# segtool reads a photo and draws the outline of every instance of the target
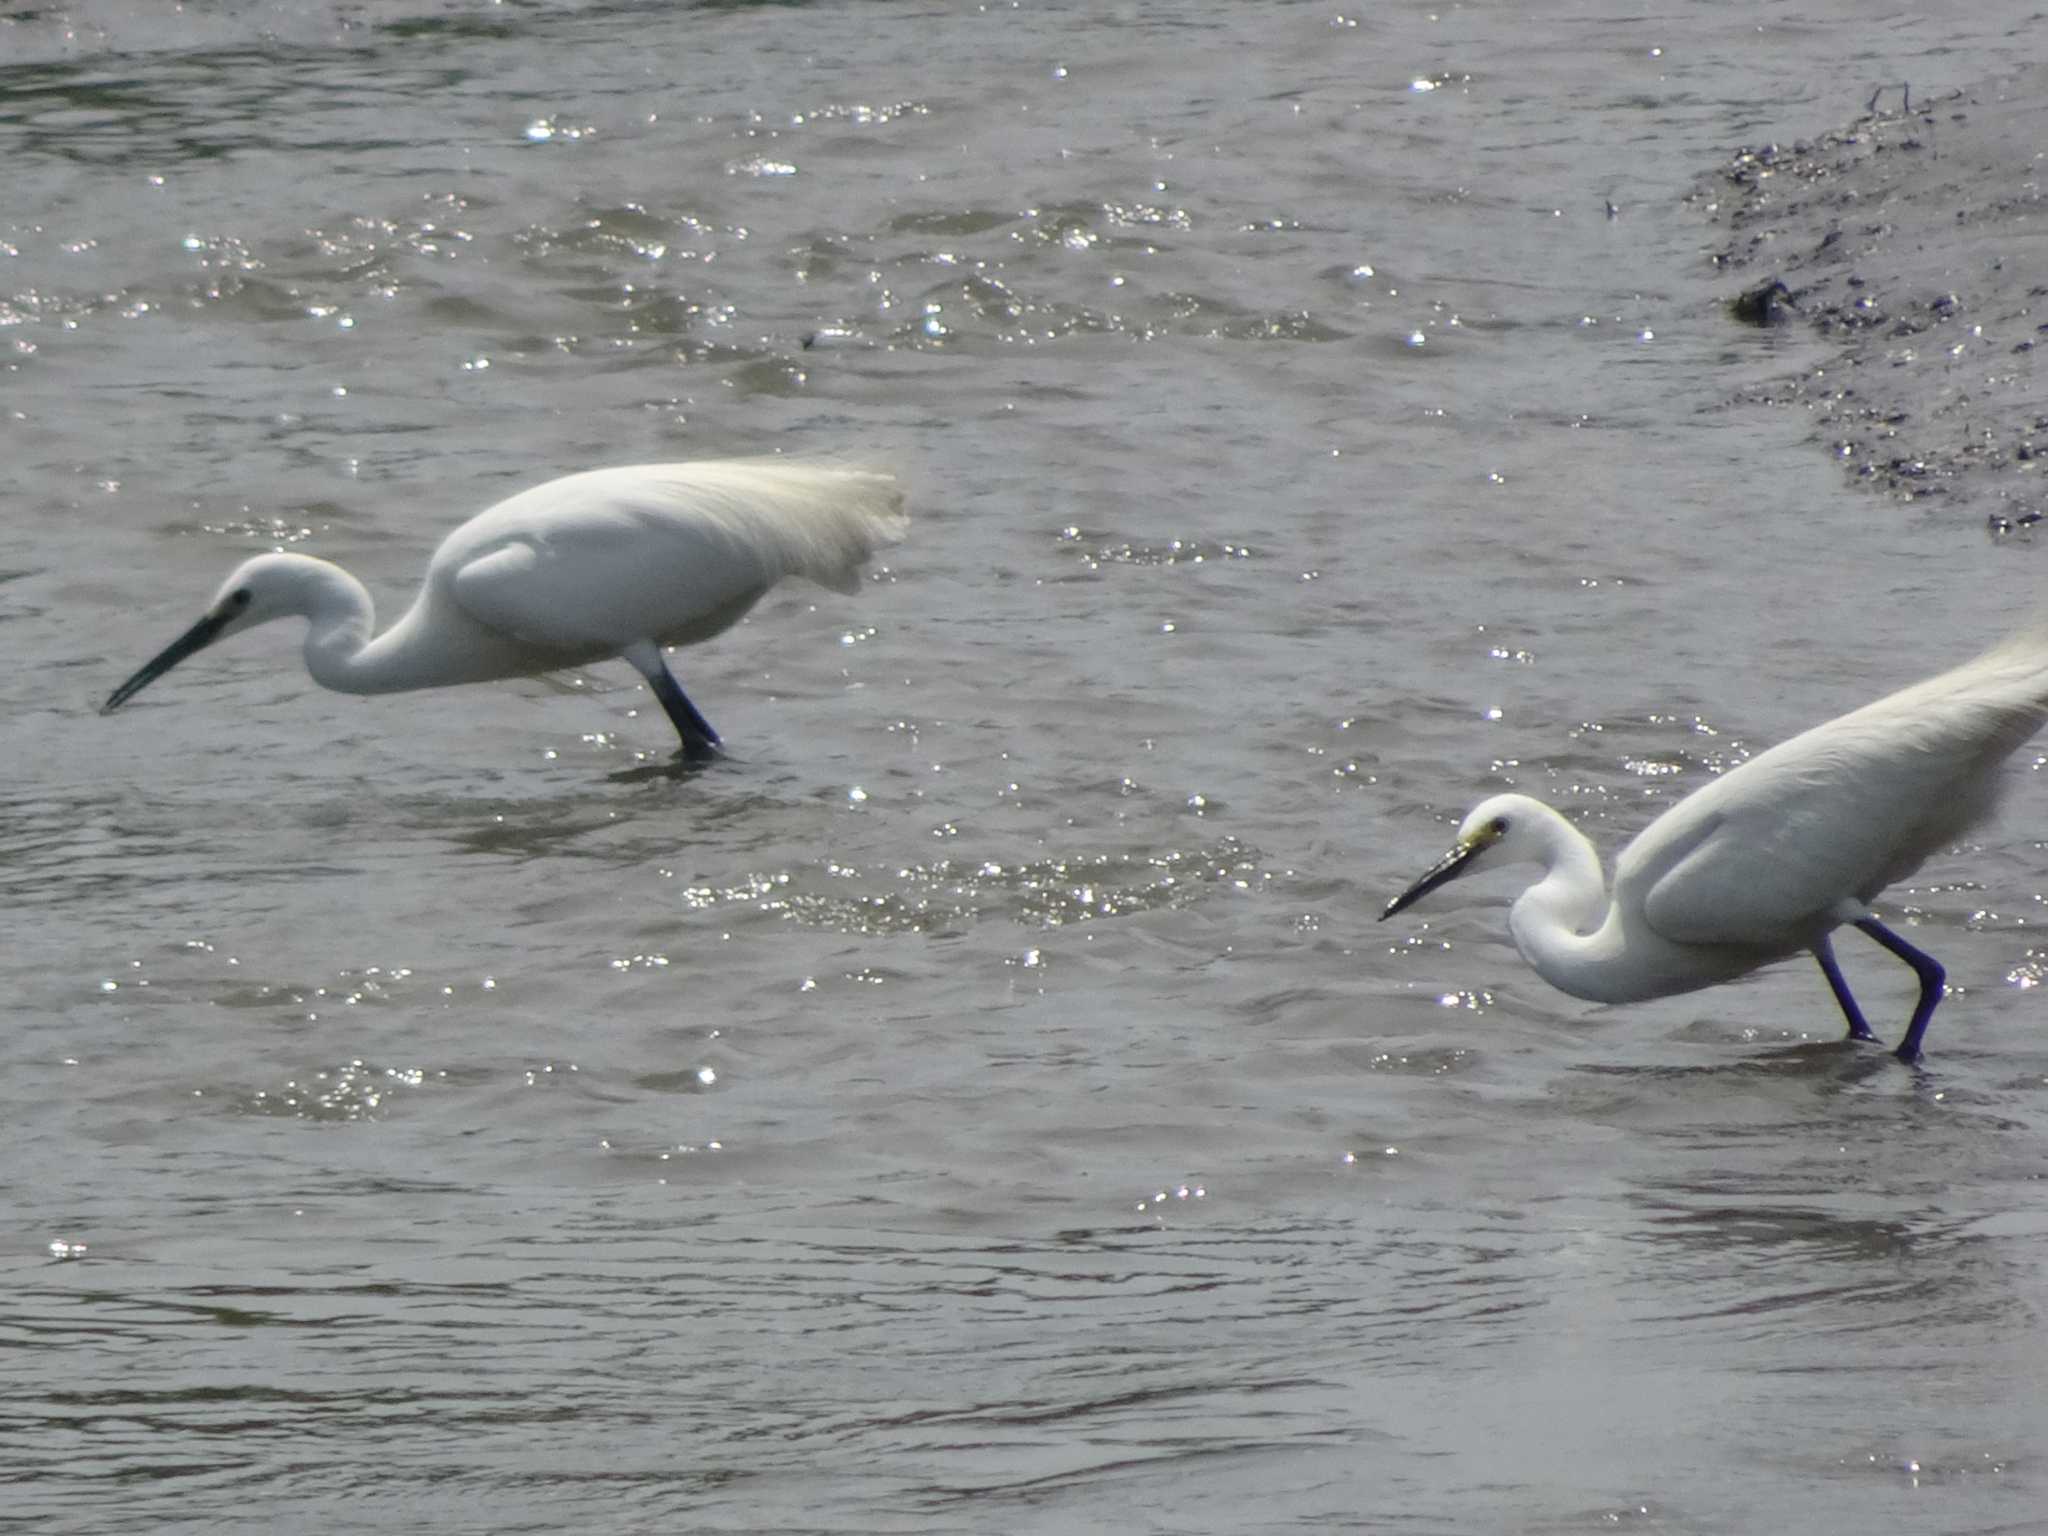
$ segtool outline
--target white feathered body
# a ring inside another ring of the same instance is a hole
[[[796,575],[843,593],[858,591],[862,567],[880,548],[899,541],[907,523],[895,478],[872,470],[759,459],[631,466],[575,474],[523,491],[481,512],[450,534],[433,556],[416,603],[393,627],[347,659],[345,674],[320,680],[358,692],[383,692],[526,675],[598,661],[637,643],[683,645],[707,639],[738,621],[777,580]]]

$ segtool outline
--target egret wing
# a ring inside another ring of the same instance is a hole
[[[451,573],[451,592],[462,608],[481,623],[534,649],[569,656],[611,653],[639,640],[666,639],[688,621],[755,597],[768,586],[768,575],[739,551],[728,557],[699,539],[673,537],[666,529],[641,530],[607,521],[585,525],[566,537],[515,539],[469,561]]]
[[[857,470],[751,461],[727,461],[596,471],[559,480],[512,498],[471,520],[438,556],[455,600],[476,619],[527,644],[566,654],[613,650],[635,642],[689,643],[724,629],[782,576],[801,575],[841,591],[857,591],[861,564],[902,532],[901,494],[887,475]]]
[[[1797,736],[1733,770],[1687,799],[1630,845],[1617,865],[1617,898],[1627,883],[1654,931],[1682,943],[1797,946],[1845,903],[1866,903],[1995,809],[2001,760],[2041,724],[2040,706],[2003,697],[1921,698],[1921,711],[1895,707],[1926,684]]]

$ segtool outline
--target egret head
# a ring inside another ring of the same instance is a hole
[[[1465,817],[1452,848],[1404,892],[1391,901],[1381,915],[1382,921],[1408,908],[1435,889],[1477,867],[1483,856],[1488,867],[1531,861],[1543,862],[1548,855],[1548,845],[1539,827],[1543,807],[1523,795],[1507,794],[1488,798]]]
[[[304,583],[299,567],[316,563],[303,556],[269,554],[247,560],[230,575],[200,619],[117,688],[102,707],[101,714],[110,713],[183,660],[228,635],[287,615],[306,612],[302,592]]]

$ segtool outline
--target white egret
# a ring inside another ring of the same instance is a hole
[[[469,519],[447,536],[431,558],[418,596],[406,614],[375,639],[373,599],[357,580],[331,561],[276,552],[249,559],[231,574],[200,620],[114,691],[100,712],[112,712],[185,658],[228,635],[283,617],[307,618],[303,659],[316,683],[345,693],[381,693],[528,676],[621,656],[639,671],[679,732],[683,754],[696,761],[714,756],[720,739],[671,674],[660,648],[704,641],[733,625],[782,577],[796,575],[849,595],[859,589],[861,567],[879,548],[899,540],[907,523],[897,482],[881,471],[756,458],[622,467],[572,474],[515,494]]]
[[[1386,907],[1382,921],[1481,864],[1536,863],[1544,875],[1512,903],[1508,927],[1522,957],[1550,984],[1580,999],[1613,1003],[1642,1000],[1714,985],[1805,949],[1815,956],[1848,1023],[1848,1038],[1875,1039],[1832,954],[1831,932],[1851,924],[1914,968],[1921,994],[1896,1055],[1913,1062],[1946,980],[1940,964],[1877,920],[1868,903],[1996,810],[2004,760],[2048,722],[2048,628],[2012,637],[1974,660],[1797,735],[1726,772],[1665,811],[1622,850],[1610,894],[1594,847],[1570,822],[1544,803],[1517,793],[1487,798],[1464,819],[1450,852]]]

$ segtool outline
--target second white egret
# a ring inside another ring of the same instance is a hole
[[[879,470],[754,458],[635,466],[574,473],[513,495],[462,523],[436,549],[410,611],[375,639],[373,600],[358,580],[332,562],[288,552],[257,555],[233,571],[199,621],[112,692],[101,712],[110,713],[188,656],[238,631],[288,616],[308,619],[303,655],[313,680],[338,692],[370,694],[524,677],[622,656],[638,670],[678,731],[683,754],[696,761],[716,755],[720,738],[671,674],[661,648],[704,641],[737,623],[780,578],[799,575],[843,594],[858,591],[863,566],[877,550],[900,539],[907,522],[897,481]]]
[[[1914,968],[1920,995],[1896,1055],[1913,1062],[1946,983],[1942,965],[1878,920],[1868,904],[1995,811],[2007,758],[2048,722],[2048,630],[2037,628],[2014,636],[1967,663],[1795,736],[1716,778],[1665,811],[1623,849],[1610,893],[1592,843],[1553,808],[1522,794],[1502,794],[1482,802],[1464,819],[1450,852],[1386,907],[1384,921],[1446,883],[1483,865],[1537,863],[1544,875],[1511,905],[1509,930],[1522,957],[1550,984],[1583,1000],[1618,1003],[1675,994],[1723,982],[1803,950],[1813,953],[1856,1040],[1875,1039],[1835,960],[1829,935],[1839,926],[1852,925]]]

